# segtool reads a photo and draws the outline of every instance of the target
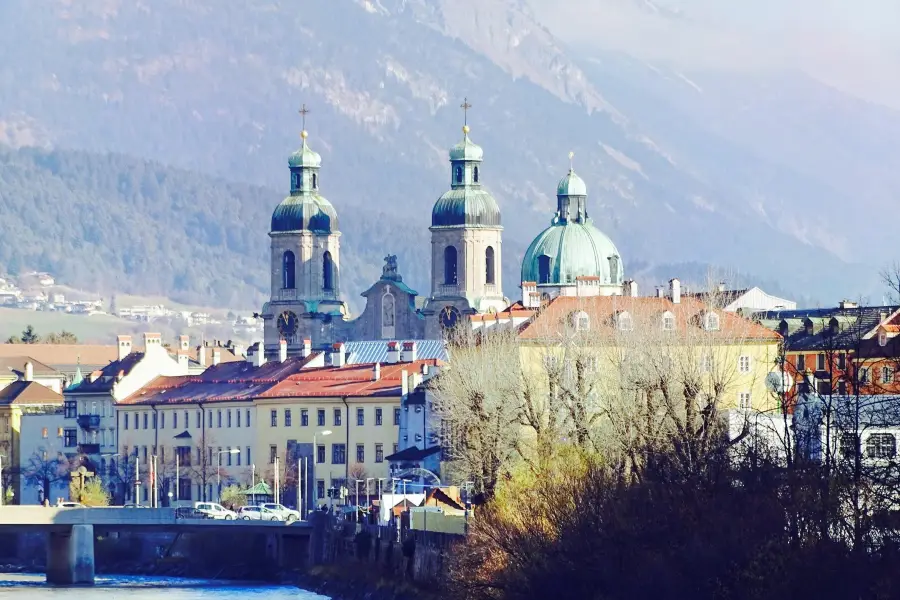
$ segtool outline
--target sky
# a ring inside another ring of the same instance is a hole
[[[535,16],[556,35],[574,46],[622,51],[645,60],[671,62],[684,69],[754,69],[799,68],[822,81],[863,98],[900,109],[900,13],[899,0],[529,0]],[[656,12],[653,4],[668,11]]]

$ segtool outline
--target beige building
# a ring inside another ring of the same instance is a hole
[[[248,487],[263,480],[274,487],[277,468],[280,495],[284,504],[297,505],[299,470],[305,509],[326,502],[328,488],[353,487],[355,479],[390,478],[386,457],[394,452],[398,441],[402,397],[420,381],[423,365],[436,365],[438,360],[417,360],[414,354],[392,353],[393,363],[347,364],[348,348],[338,343],[329,353],[311,352],[307,343],[300,356],[287,357],[286,343],[281,346],[279,360],[266,361],[257,348],[245,362],[215,365],[198,377],[158,377],[116,405],[120,423],[129,423],[119,429],[119,454],[127,457],[125,485],[133,489],[135,461],[139,473],[149,473],[152,457],[156,455],[160,505],[167,503],[169,491],[182,502],[219,499],[220,490],[228,485]],[[138,487],[140,499],[152,497],[152,488],[142,475]]]

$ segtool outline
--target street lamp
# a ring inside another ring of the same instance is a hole
[[[219,503],[221,503],[221,479],[220,475],[221,465],[221,454],[237,454],[240,452],[240,448],[234,448],[232,449],[222,450],[217,452],[217,494]]]
[[[317,451],[317,436],[321,435],[324,437],[332,434],[332,430],[322,430],[324,431],[314,432],[313,441],[313,475],[315,478],[315,472],[317,461],[318,452]],[[315,505],[315,501],[313,504]]]

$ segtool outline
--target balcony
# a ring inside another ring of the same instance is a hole
[[[496,284],[485,284],[485,295],[492,296],[496,296],[501,294]]]
[[[79,453],[84,454],[100,454],[100,444],[96,443],[83,443],[78,445],[78,449]]]
[[[81,428],[90,430],[99,428],[100,424],[100,415],[78,415],[77,420],[78,424]]]
[[[459,286],[456,284],[443,284],[437,286],[437,296],[441,297],[454,296],[459,296]]]

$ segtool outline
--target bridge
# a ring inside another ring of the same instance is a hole
[[[302,521],[292,523],[234,520],[190,519],[178,518],[174,508],[67,508],[32,506],[1,506],[0,511],[0,533],[19,532],[47,532],[47,582],[59,585],[90,584],[94,582],[94,528],[104,532],[137,532],[141,531],[185,533],[205,532],[210,533],[262,533],[274,536],[280,544],[284,537],[309,538],[313,529],[310,523]]]

